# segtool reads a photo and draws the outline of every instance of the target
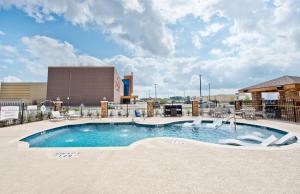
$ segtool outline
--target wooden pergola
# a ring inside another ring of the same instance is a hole
[[[278,78],[264,82],[260,83],[256,85],[245,88],[239,90],[239,93],[251,93],[253,106],[254,106],[256,110],[261,110],[262,100],[262,93],[273,92],[278,92],[279,94],[279,100],[283,101],[290,100],[295,100],[299,101],[300,99],[299,93],[300,89],[300,77],[296,76],[283,76]]]

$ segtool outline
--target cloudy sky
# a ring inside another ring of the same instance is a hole
[[[300,75],[300,0],[294,0],[68,0],[0,0],[0,81],[47,81],[47,66],[75,65],[79,66],[90,65],[97,66],[108,65],[115,65],[120,75],[133,72],[135,76],[135,93],[144,98],[150,89],[154,95],[154,84],[158,83],[158,96],[183,95],[183,91],[188,95],[198,95],[199,81],[198,75],[202,73],[203,95],[207,94],[207,86],[210,82],[213,94],[233,93],[240,88],[283,75]]]

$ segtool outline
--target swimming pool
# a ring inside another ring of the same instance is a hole
[[[268,136],[273,135],[278,138],[285,136],[286,132],[276,129],[246,124],[238,123],[235,131],[235,128],[229,124],[224,124],[217,130],[210,121],[201,121],[203,122],[196,125],[189,122],[183,122],[157,126],[154,125],[150,126],[132,123],[108,123],[104,124],[96,123],[92,123],[73,125],[69,125],[56,128],[34,134],[23,139],[20,141],[28,142],[30,147],[104,147],[127,146],[139,140],[156,137],[170,137],[183,138],[218,144],[221,139],[236,138],[241,135],[245,135],[252,134],[257,135],[263,138],[267,138]],[[254,144],[259,142],[250,142]]]

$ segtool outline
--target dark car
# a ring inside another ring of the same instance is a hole
[[[154,102],[154,106],[153,104],[154,108],[160,108],[160,102]]]

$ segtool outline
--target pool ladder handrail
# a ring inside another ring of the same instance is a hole
[[[234,128],[236,132],[236,121],[235,114],[232,115],[234,116],[229,116],[229,118],[225,121],[223,121],[223,119],[221,124],[216,126],[215,129],[218,129],[226,123],[230,121],[232,119],[234,119]]]

